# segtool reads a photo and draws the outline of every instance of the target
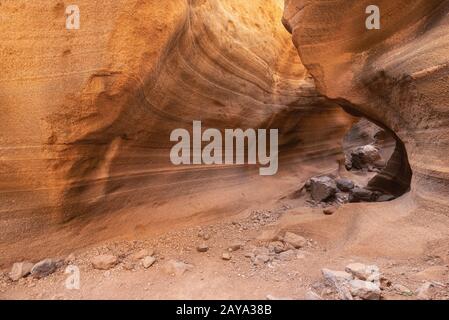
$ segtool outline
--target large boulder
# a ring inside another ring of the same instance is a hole
[[[362,202],[371,202],[376,201],[377,197],[378,199],[378,195],[377,193],[364,188],[356,187],[351,191],[349,198],[349,202],[353,203]]]
[[[335,180],[330,177],[326,176],[320,177],[314,177],[310,179],[310,189],[311,195],[313,200],[319,202],[323,202],[330,199],[330,198],[334,197],[337,192],[337,186]]]
[[[341,178],[336,180],[336,184],[339,190],[343,191],[344,192],[348,192],[354,189],[355,185],[353,181],[349,179],[343,178]]]
[[[357,148],[352,151],[350,155],[351,163],[351,167],[354,169],[359,169],[359,170],[373,166],[381,159],[381,156],[378,148],[373,145],[366,145]]]
[[[56,261],[55,261],[51,259],[45,259],[35,264],[31,270],[31,275],[36,278],[43,278],[55,272],[57,268]]]

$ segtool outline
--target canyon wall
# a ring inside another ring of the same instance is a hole
[[[345,107],[349,112],[365,116],[396,134],[399,144],[388,170],[384,174],[392,180],[406,181],[411,172],[403,171],[407,166],[407,154],[413,174],[411,187],[413,200],[418,206],[420,214],[439,217],[448,216],[449,169],[449,63],[449,1],[438,0],[394,1],[350,1],[342,0],[332,1],[286,0],[283,23],[291,31],[295,45],[306,68],[312,74],[321,93]],[[371,4],[379,5],[381,16],[381,30],[366,30],[365,21],[368,16],[364,11]]]
[[[302,64],[289,34],[281,22],[284,2],[273,0],[190,0],[128,0],[76,1],[81,13],[81,30],[66,30],[65,2],[55,0],[19,1],[1,1],[0,48],[0,103],[2,110],[0,121],[0,264],[58,254],[107,239],[144,237],[173,228],[182,223],[191,224],[232,215],[259,204],[274,201],[297,189],[302,181],[313,172],[333,171],[341,159],[341,138],[353,121],[338,105],[317,93],[314,82]],[[175,166],[170,163],[170,132],[177,128],[191,128],[192,120],[201,120],[205,128],[280,128],[280,171],[276,177],[260,177],[256,166]]]

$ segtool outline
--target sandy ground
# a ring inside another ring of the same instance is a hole
[[[344,270],[347,264],[354,262],[378,265],[382,274],[382,299],[417,299],[415,291],[427,280],[434,284],[431,299],[449,299],[449,250],[447,238],[437,251],[424,254],[419,247],[419,240],[416,247],[402,249],[396,238],[385,239],[385,232],[390,233],[389,226],[377,230],[377,221],[384,218],[379,207],[386,204],[370,204],[377,217],[373,217],[370,210],[359,210],[363,205],[366,209],[368,204],[354,204],[342,206],[333,216],[324,216],[322,209],[308,205],[306,197],[296,199],[284,199],[265,208],[243,212],[238,216],[203,226],[180,228],[153,239],[134,241],[120,241],[82,250],[73,254],[75,259],[70,263],[80,268],[80,290],[66,290],[65,283],[68,275],[64,273],[67,263],[59,268],[54,274],[39,280],[27,277],[15,282],[8,279],[7,270],[3,272],[0,283],[0,299],[265,299],[269,296],[285,299],[306,299],[306,292],[313,291],[325,299],[337,299],[333,289],[325,285],[320,269]],[[271,241],[289,230],[308,238],[306,247],[284,254],[269,253],[271,261],[254,263],[250,256],[268,247]],[[113,254],[119,257],[121,263],[107,271],[93,269],[90,260],[99,254]],[[142,249],[154,249],[156,260],[155,264],[147,269],[142,266],[141,261],[134,261],[131,256]],[[175,276],[166,270],[165,266],[171,258],[194,266],[182,275]],[[418,226],[406,225],[407,216],[395,216],[385,223],[394,225],[394,220],[403,222],[397,233],[414,227],[417,238],[421,234]],[[242,248],[231,253],[231,261],[222,260],[222,255],[235,243],[240,243]],[[399,284],[409,288],[412,294],[400,294],[394,287]],[[210,250],[204,253],[197,252],[197,245],[206,244]],[[409,199],[405,197],[394,201],[403,208]],[[350,240],[344,236],[349,226],[351,230]],[[396,242],[395,248],[389,248],[390,241]]]

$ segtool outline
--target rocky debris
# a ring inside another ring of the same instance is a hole
[[[336,194],[335,199],[336,197],[336,202],[339,204],[344,204],[349,202],[349,194],[340,192]]]
[[[279,241],[272,241],[274,242],[270,242],[269,246],[268,244],[268,249],[272,252],[276,253],[274,254],[279,254],[286,251],[287,250],[286,246],[283,242]]]
[[[145,248],[147,249],[143,249],[135,253],[131,256],[131,259],[136,262],[139,261],[148,256],[153,256],[155,252],[153,251],[155,250],[151,249]]]
[[[373,167],[377,161],[381,159],[381,156],[379,150],[376,146],[372,145],[366,145],[364,146],[358,147],[351,151],[347,163],[351,163],[349,164],[350,169],[355,169],[359,170],[366,169],[370,166]]]
[[[198,252],[203,253],[207,252],[209,249],[208,245],[204,244],[199,244],[201,245],[198,245],[196,249],[197,249]]]
[[[33,267],[33,263],[27,262],[21,262],[17,263],[14,263],[11,270],[9,274],[9,278],[13,281],[17,281],[22,278],[30,274]]]
[[[365,189],[366,188],[355,187],[350,193],[349,198],[349,202],[353,203],[360,202],[371,202],[376,201],[378,197],[375,192]]]
[[[323,300],[323,298],[319,295],[313,291],[309,290],[305,295],[304,299],[306,300],[313,301]]]
[[[379,300],[381,296],[381,291],[378,285],[377,285],[372,282],[357,279],[349,282],[351,295],[355,297],[358,297],[364,300]]]
[[[353,188],[354,190],[355,185],[353,181],[345,178],[338,178],[340,179],[336,179],[336,184],[338,189],[344,192],[350,192]]]
[[[345,271],[351,274],[356,278],[366,281],[373,282],[379,285],[380,279],[380,274],[379,269],[377,266],[373,265],[367,265],[359,263],[353,263],[346,266]]]
[[[40,279],[45,277],[55,272],[57,268],[56,266],[56,262],[54,260],[50,259],[44,259],[33,266],[31,270],[31,275],[36,278]]]
[[[310,189],[311,195],[313,200],[317,202],[323,202],[330,199],[330,198],[334,197],[337,192],[337,187],[335,181],[331,177],[327,176],[320,177],[314,177],[310,179],[310,185],[311,183]]]
[[[283,242],[297,249],[306,246],[308,240],[301,236],[291,232],[286,232],[283,238]]]
[[[434,266],[427,268],[424,270],[412,275],[411,278],[416,280],[423,281],[438,281],[447,278],[447,275],[449,275],[449,268],[445,266]]]
[[[377,300],[381,298],[380,279],[380,274],[378,266],[369,266],[359,263],[354,263],[349,265],[344,269],[347,271],[336,271],[328,269],[321,269],[326,284],[335,289],[340,299],[347,300],[351,300],[355,297],[366,300]]]
[[[184,274],[186,272],[193,269],[193,266],[189,264],[180,261],[174,260],[169,260],[164,264],[163,269],[167,274],[171,275],[180,276]]]
[[[133,262],[127,261],[123,263],[123,269],[126,270],[130,271],[135,270],[135,266]]]
[[[226,252],[222,254],[222,260],[228,261],[232,259],[232,257],[230,253]]]
[[[334,207],[330,207],[323,209],[323,213],[326,215],[332,215],[336,212],[336,208]]]
[[[147,269],[151,267],[156,261],[156,258],[155,258],[151,256],[148,256],[142,259],[142,264],[145,269]]]
[[[75,262],[76,261],[76,257],[74,253],[71,253],[70,255],[66,257],[65,262],[66,264],[70,264]]]
[[[253,262],[256,265],[261,265],[267,263],[271,261],[271,257],[269,255],[263,254],[259,254],[254,257]]]
[[[283,252],[279,254],[278,258],[282,261],[291,261],[296,259],[297,258],[297,254],[295,250],[290,250]]]
[[[228,251],[233,252],[240,250],[243,246],[244,245],[240,242],[236,242],[232,243],[228,248]]]
[[[431,300],[433,295],[433,290],[435,287],[433,283],[429,282],[426,282],[416,290],[417,299],[420,300]]]
[[[207,241],[208,240],[211,238],[210,234],[204,231],[205,230],[200,230],[198,233],[198,237],[202,238],[202,239]]]
[[[118,259],[116,256],[112,255],[100,255],[95,257],[90,261],[95,269],[102,270],[108,270],[114,267],[118,264]]]
[[[333,286],[353,280],[353,276],[349,273],[344,271],[336,271],[324,268],[321,271],[325,280],[328,284]]]
[[[392,287],[392,289],[398,293],[398,294],[406,296],[412,296],[413,294],[413,292],[408,288],[400,284],[394,284]]]

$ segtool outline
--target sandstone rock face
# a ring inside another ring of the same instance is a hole
[[[411,179],[408,161],[413,173],[411,187],[414,199],[421,208],[447,216],[449,152],[449,92],[447,88],[449,77],[449,35],[447,31],[449,26],[449,2],[441,0],[418,0],[411,3],[405,0],[393,1],[384,0],[376,1],[381,13],[381,30],[367,30],[365,26],[365,9],[373,2],[367,0],[357,1],[287,0],[283,22],[292,33],[294,42],[304,64],[314,77],[320,92],[340,103],[350,112],[364,115],[395,135],[398,143],[394,154],[383,173],[384,174],[371,184],[391,192],[399,190],[401,185],[404,190]]]
[[[256,166],[224,166],[201,169],[197,167],[174,167],[169,158],[171,130],[178,128],[191,128],[192,120],[202,120],[203,126],[222,130],[226,128],[280,128],[281,153],[279,177],[290,170],[301,172],[300,162],[308,158],[321,159],[320,167],[335,165],[335,159],[341,159],[341,138],[353,121],[336,103],[317,93],[314,82],[304,67],[282,23],[283,2],[279,0],[142,1],[134,0],[102,1],[98,3],[86,0],[77,1],[81,11],[81,30],[65,30],[65,4],[59,0],[35,1],[18,0],[1,3],[0,14],[8,19],[0,24],[0,47],[8,49],[0,51],[0,100],[3,110],[0,122],[0,147],[2,183],[0,189],[0,265],[19,260],[20,248],[27,246],[31,258],[49,256],[63,249],[72,250],[91,243],[129,234],[142,235],[163,230],[173,221],[180,221],[200,212],[218,211],[239,212],[254,199],[277,199],[287,182],[281,178],[267,182],[258,176]]]

